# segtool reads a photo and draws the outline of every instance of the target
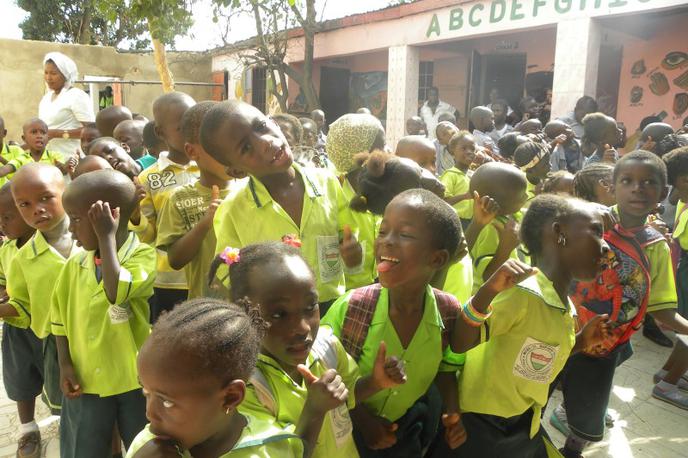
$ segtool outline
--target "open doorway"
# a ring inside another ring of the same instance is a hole
[[[329,122],[333,122],[341,116],[349,112],[349,100],[350,70],[341,68],[327,67],[322,67],[320,81],[320,94],[319,94],[321,106]]]
[[[471,66],[471,74],[467,112],[473,107],[479,105],[485,105],[490,103],[489,94],[492,89],[496,89],[502,98],[506,99],[511,107],[517,107],[524,93],[527,59],[526,53],[495,54],[480,54],[474,51]]]

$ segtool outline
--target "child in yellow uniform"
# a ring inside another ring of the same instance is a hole
[[[228,195],[231,181],[223,166],[205,152],[198,138],[201,122],[205,114],[216,103],[208,101],[201,102],[187,110],[182,119],[181,127],[186,142],[185,146],[188,157],[197,164],[200,171],[200,179],[194,183],[187,184],[173,191],[163,207],[159,217],[158,231],[156,243],[158,248],[166,252],[171,267],[184,270],[189,288],[189,298],[208,296],[208,267],[215,256],[216,237],[212,225],[215,212],[221,201]]]
[[[373,150],[384,147],[384,130],[379,120],[371,115],[353,113],[342,116],[331,125],[326,142],[326,148],[328,156],[338,171],[345,202],[350,202],[358,192],[360,175],[362,170],[362,163]],[[377,222],[375,215],[370,212],[355,212],[347,204],[341,211],[339,216],[344,223],[350,225],[353,235],[360,242],[363,253],[363,260],[362,265],[344,269],[346,286],[347,290],[366,285],[372,283],[376,277],[373,248]]]
[[[50,320],[50,299],[60,271],[69,256],[80,252],[69,231],[69,221],[65,214],[62,204],[62,196],[65,184],[61,173],[55,166],[39,163],[32,163],[23,167],[15,174],[11,185],[12,195],[22,217],[27,224],[37,230],[34,236],[19,249],[11,262],[7,277],[7,291],[9,307],[3,308],[3,316],[18,316],[15,321],[19,327],[29,327],[43,343],[43,390],[46,401],[54,414],[59,414],[62,401],[59,379],[59,371],[55,338],[51,333]]]
[[[475,140],[469,132],[461,131],[453,136],[448,145],[447,149],[453,156],[455,165],[444,172],[440,179],[445,187],[445,199],[449,204],[453,206],[461,220],[462,226],[465,230],[473,217],[473,202],[472,195],[469,190],[472,173],[469,169],[475,158],[476,148]]]
[[[9,179],[19,168],[26,164],[34,162],[38,162],[55,165],[64,175],[67,171],[66,166],[60,162],[60,158],[59,154],[48,151],[46,147],[48,140],[48,128],[44,121],[37,118],[32,118],[23,125],[23,133],[22,137],[28,148],[28,152],[23,152],[8,160],[0,169],[0,182],[6,182],[5,177]]]
[[[571,353],[595,347],[608,333],[608,325],[603,316],[598,316],[576,336],[573,307],[567,295],[573,279],[593,279],[598,272],[608,248],[602,237],[604,228],[601,215],[590,203],[554,195],[542,195],[533,200],[521,226],[521,236],[537,269],[515,259],[507,260],[463,308],[463,320],[456,320],[461,332],[456,335],[469,342],[479,339],[481,344],[466,353],[466,362],[459,379],[459,394],[463,420],[469,439],[450,456],[465,457],[510,456],[529,457],[544,456],[543,434],[540,424],[540,413],[547,400],[550,384],[561,370]]]
[[[70,258],[59,273],[52,299],[51,329],[56,336],[60,366],[61,387],[65,397],[62,412],[63,425],[60,429],[60,456],[68,458],[86,456],[107,456],[111,451],[113,429],[116,425],[126,448],[146,423],[144,399],[140,391],[135,360],[138,351],[150,332],[148,299],[152,294],[155,275],[155,253],[153,248],[140,242],[135,234],[128,230],[128,218],[137,203],[135,185],[123,174],[113,170],[100,170],[83,174],[69,184],[63,198],[73,235],[86,251]]]
[[[338,214],[347,204],[337,178],[327,170],[303,168],[294,163],[290,147],[276,124],[256,108],[242,102],[228,101],[216,105],[205,115],[201,128],[201,144],[208,153],[227,168],[230,175],[236,177],[250,176],[236,192],[232,192],[217,210],[214,223],[217,239],[216,254],[227,246],[240,248],[255,243],[293,238],[300,238],[302,253],[316,274],[321,311],[325,312],[328,305],[345,291],[343,266],[354,268],[362,263],[362,249],[350,230],[346,231]]]
[[[354,437],[361,455],[367,457],[422,457],[435,437],[441,417],[447,431],[446,440],[451,448],[456,448],[466,438],[458,420],[456,372],[463,360],[451,351],[450,346],[462,352],[470,347],[457,348],[453,344],[454,323],[460,312],[460,304],[453,298],[431,287],[430,282],[439,270],[444,269],[458,249],[463,238],[459,220],[454,210],[439,197],[426,190],[412,189],[399,194],[387,205],[375,244],[375,252],[380,284],[357,289],[337,300],[323,320],[342,341],[346,349],[359,364],[362,374],[369,374],[373,370],[378,346],[386,342],[387,351],[401,359],[408,375],[405,384],[378,392],[353,410]],[[440,391],[432,385],[435,379]]]
[[[11,145],[5,141],[7,134],[7,128],[6,130],[4,119],[0,115],[0,161],[4,166],[9,161],[18,157],[24,154],[24,151],[19,146],[15,145]]]
[[[519,242],[517,231],[518,213],[526,201],[526,175],[511,165],[500,163],[487,163],[477,169],[471,179],[470,190],[472,194],[477,192],[479,197],[493,199],[496,204],[495,212],[490,215],[475,217],[469,225],[466,231],[466,237],[474,267],[473,276],[473,293],[509,258],[517,258],[517,249]]]
[[[315,457],[354,457],[358,456],[351,432],[351,421],[347,410],[379,391],[404,382],[404,372],[398,360],[385,357],[384,344],[377,350],[374,367],[369,376],[361,377],[356,364],[329,329],[320,327],[317,292],[313,273],[295,247],[284,243],[274,242],[245,247],[241,250],[226,249],[220,257],[229,264],[232,299],[246,298],[253,303],[260,304],[261,314],[270,324],[264,338],[255,373],[251,378],[246,398],[238,409],[254,415],[273,418],[282,425],[294,424],[296,433],[302,436]],[[313,424],[322,424],[322,428],[311,429]]]
[[[156,163],[142,172],[138,179],[146,194],[140,205],[142,217],[141,221],[142,227],[137,228],[143,242],[154,244],[157,236],[159,214],[171,193],[177,188],[195,182],[200,174],[197,165],[185,155],[185,141],[180,129],[181,119],[186,110],[195,104],[194,100],[186,94],[178,92],[172,92],[159,97],[154,101],[153,108],[155,119],[155,132],[168,145],[168,151],[161,153]],[[151,320],[153,324],[162,311],[169,310],[176,304],[186,299],[188,292],[188,285],[183,271],[174,269],[170,266],[165,252],[158,249],[157,271],[154,298],[151,308]]]
[[[210,299],[195,299],[181,304],[160,318],[138,356],[138,373],[146,400],[146,412],[150,423],[138,435],[127,452],[127,458],[150,456],[164,456],[190,458],[195,455],[222,458],[302,458],[303,446],[299,437],[278,427],[274,422],[236,410],[246,394],[246,383],[255,366],[264,324],[258,312],[243,302],[241,306]]]
[[[35,410],[35,398],[41,394],[43,385],[43,371],[42,342],[31,329],[14,326],[12,318],[7,318],[3,326],[2,335],[2,356],[3,382],[8,398],[16,402],[20,424],[19,429],[18,456],[34,456],[40,452],[40,432],[34,418]],[[0,247],[0,293],[2,297],[0,309],[7,309],[12,312],[11,305],[6,304],[7,296],[6,290],[7,284],[6,276],[12,261],[18,251],[33,235],[35,230],[22,219],[12,197],[10,184],[5,184],[0,190],[0,229],[7,239]],[[1,310],[0,315],[6,315]]]

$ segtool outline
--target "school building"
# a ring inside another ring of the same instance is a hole
[[[526,93],[541,101],[548,88],[553,90],[552,118],[571,112],[577,99],[584,95],[595,96],[603,110],[625,124],[630,136],[644,116],[656,114],[677,128],[688,113],[688,3],[682,0],[421,0],[415,2],[326,22],[315,38],[313,80],[330,123],[340,115],[366,106],[386,124],[388,139],[393,145],[404,134],[404,120],[417,113],[430,86],[438,86],[441,100],[456,106],[463,119],[472,106],[488,103],[489,90],[496,87],[513,108]],[[215,80],[224,78],[230,98],[240,98],[270,112],[279,108],[269,90],[274,84],[263,68],[246,66],[241,56],[250,53],[252,40],[213,51],[213,71]],[[299,69],[303,60],[303,34],[293,29],[288,39],[288,61]],[[290,112],[304,111],[304,102],[297,85],[289,80]]]

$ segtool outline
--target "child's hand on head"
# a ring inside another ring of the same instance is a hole
[[[69,171],[68,165],[57,160],[56,161],[55,159],[54,164],[60,171],[63,175],[67,174]]]
[[[566,143],[568,139],[567,135],[564,132],[556,137],[555,138],[553,142],[554,145],[557,145]]]
[[[405,372],[403,361],[396,357],[386,357],[386,345],[383,340],[379,346],[372,373],[373,382],[381,389],[385,389],[393,387],[400,384],[406,383],[407,378]]]
[[[505,225],[495,223],[494,226],[499,234],[499,245],[503,246],[510,253],[513,249],[517,248],[520,243],[519,232],[519,223],[510,215]]]
[[[445,441],[451,449],[455,449],[462,445],[467,440],[467,434],[460,417],[460,413],[454,413],[448,414],[444,413],[441,418],[445,431]]]
[[[70,399],[74,399],[82,395],[82,389],[78,381],[74,368],[71,364],[67,366],[60,365],[60,388],[66,398]]]
[[[639,149],[649,151],[653,152],[656,146],[656,142],[653,140],[652,136],[648,136],[647,140],[641,145]]]
[[[329,369],[319,378],[312,374],[308,368],[303,364],[299,364],[297,368],[299,372],[303,377],[308,391],[306,402],[311,408],[323,413],[336,408],[346,402],[348,395],[348,390],[341,377],[335,369]]]
[[[79,156],[78,152],[74,152],[76,153],[70,157],[67,161],[66,164],[66,168],[69,175],[73,180],[74,176],[74,173],[79,161]]]
[[[345,225],[343,229],[343,239],[340,245],[340,254],[346,267],[352,268],[359,266],[363,259],[362,247],[359,242],[355,238],[349,225]]]
[[[611,335],[612,323],[609,319],[609,314],[595,315],[590,321],[588,321],[578,335],[578,346],[583,351],[590,354],[597,355],[604,353],[604,341]]]
[[[496,217],[500,210],[499,204],[495,200],[488,196],[480,196],[478,192],[474,190],[473,194],[474,206],[474,211],[473,222],[481,226],[484,226],[490,223]]]
[[[498,269],[487,281],[485,285],[497,293],[508,289],[512,287],[538,272],[538,269],[516,259],[509,259],[504,263]]]
[[[147,443],[136,452],[135,457],[138,458],[179,458],[180,454],[177,446],[173,441],[156,438],[155,439]]]
[[[111,210],[108,202],[104,202],[99,200],[93,204],[89,210],[88,215],[90,221],[99,240],[106,237],[114,236],[119,225],[120,210],[117,208]]]

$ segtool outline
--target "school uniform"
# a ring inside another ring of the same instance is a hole
[[[448,269],[442,291],[449,293],[456,297],[460,304],[465,304],[471,296],[473,283],[473,263],[470,255],[467,254],[457,262],[451,265]]]
[[[276,426],[271,422],[243,413],[247,423],[234,447],[228,452],[218,456],[218,458],[301,458],[303,454],[303,443],[299,437]],[[135,458],[136,454],[149,442],[157,437],[151,433],[148,424],[136,437],[127,452],[126,458]],[[178,450],[180,458],[193,458],[188,450]]]
[[[162,152],[155,164],[147,168],[140,174],[138,179],[146,191],[146,195],[140,204],[142,217],[140,227],[135,229],[143,242],[154,244],[159,229],[158,218],[167,199],[175,189],[198,180],[200,171],[194,161],[184,164],[179,164],[169,160],[169,152]],[[171,310],[175,304],[186,299],[188,288],[185,275],[183,270],[174,270],[169,265],[166,253],[161,250],[157,250],[157,275],[154,286],[155,290],[155,296],[151,309],[151,322],[154,323],[161,312],[165,310]]]
[[[64,399],[62,418],[67,420],[60,430],[61,457],[106,456],[111,450],[112,431],[116,422],[126,447],[130,444],[138,432],[146,425],[145,400],[141,392],[136,364],[137,353],[150,333],[148,298],[152,295],[155,276],[155,253],[153,248],[140,242],[135,233],[130,233],[116,254],[121,265],[115,302],[110,303],[103,286],[102,270],[96,263],[93,252],[82,252],[70,257],[59,275],[52,298],[52,333],[68,338],[70,354],[77,379],[84,393],[76,399]]]
[[[388,355],[397,357],[403,361],[407,378],[406,383],[380,391],[362,402],[370,412],[398,425],[396,446],[385,451],[385,456],[405,457],[421,456],[434,438],[441,415],[441,400],[432,383],[438,372],[456,372],[463,361],[462,356],[453,353],[449,347],[443,350],[442,333],[444,325],[433,289],[428,285],[426,289],[423,316],[409,345],[404,349],[389,316],[389,291],[382,287],[357,361],[361,374],[368,375],[372,373],[380,342],[385,341]],[[322,320],[321,325],[331,327],[335,335],[342,336],[349,303],[354,292],[351,291],[336,301]],[[367,452],[359,432],[355,432],[355,438],[363,456],[377,456]]]
[[[467,171],[463,171],[454,166],[442,173],[440,180],[445,187],[445,197],[451,197],[462,194],[466,194],[469,190],[470,184],[470,178],[473,172]],[[473,199],[469,198],[452,205],[461,220],[462,226],[465,230],[473,217]]]
[[[2,143],[0,150],[0,154],[4,160],[8,162],[13,160],[20,156],[25,154],[24,150],[20,147],[16,145],[10,145],[7,143]],[[13,175],[12,173],[0,178],[0,186],[4,185]]]
[[[569,300],[563,304],[552,283],[541,271],[514,287],[500,293],[492,302],[493,312],[481,328],[481,344],[466,353],[464,367],[459,378],[459,395],[463,421],[468,434],[468,441],[457,450],[456,456],[466,457],[481,456],[536,456],[544,446],[540,421],[541,411],[547,402],[549,386],[564,366],[575,344],[575,319],[573,305]]]
[[[335,176],[326,170],[303,168],[294,162],[293,167],[303,183],[305,190],[300,224],[296,224],[280,205],[274,200],[264,185],[253,176],[241,183],[241,188],[227,198],[216,211],[214,222],[217,243],[215,252],[219,253],[226,247],[240,248],[252,244],[270,241],[280,241],[286,236],[297,236],[301,242],[301,253],[315,274],[320,304],[332,301],[345,292],[344,267],[339,253],[340,233],[343,225],[338,215],[348,205],[340,184]],[[321,307],[321,313],[325,312],[326,307]]]
[[[495,254],[500,241],[499,234],[495,224],[505,225],[508,221],[507,216],[501,216],[496,218],[493,222],[482,228],[470,252],[471,259],[473,260],[473,287],[472,294],[475,294],[480,287],[484,283],[483,276],[485,270],[491,261]],[[519,259],[518,250],[514,248],[508,258]],[[521,217],[520,213],[512,215],[516,220],[520,222]]]
[[[43,363],[43,344],[30,328],[24,328],[13,325],[12,317],[4,319],[2,335],[2,366],[3,382],[8,398],[14,401],[22,401],[33,400],[42,393],[44,368]],[[0,247],[0,286],[5,290],[7,286],[6,273],[12,260],[18,251],[17,240],[6,240]]]
[[[163,207],[158,220],[158,229],[156,243],[157,248],[166,252],[170,246],[191,230],[204,216],[211,201],[212,189],[201,185],[200,180],[183,186],[173,191]],[[183,268],[189,288],[188,298],[207,297],[209,293],[208,280],[208,271],[215,254],[216,239],[214,230],[211,226],[203,240],[201,247],[190,262]],[[230,187],[220,190],[220,198],[224,199],[230,192]]]
[[[33,158],[29,152],[23,151],[19,154],[18,154],[13,158],[8,161],[8,165],[13,165],[15,172],[7,175],[0,181],[0,185],[11,179],[12,176],[24,165],[35,162]],[[38,162],[41,163],[53,165],[62,160],[60,154],[49,150],[44,150],[43,154]]]
[[[305,363],[306,367],[317,377],[320,377],[329,369],[334,367],[348,389],[348,398],[345,404],[327,412],[313,452],[313,457],[344,458],[359,457],[351,432],[352,426],[348,411],[355,406],[355,386],[360,376],[357,364],[346,352],[341,343],[328,328],[321,327]],[[247,386],[246,396],[239,407],[239,412],[265,419],[275,419],[280,426],[285,427],[296,424],[301,416],[308,392],[305,382],[297,383],[282,369],[278,361],[264,354],[259,354],[256,369]]]
[[[29,327],[42,342],[43,350],[44,383],[43,388],[44,399],[54,414],[59,414],[62,403],[62,394],[59,384],[60,376],[55,339],[51,332],[51,312],[50,307],[52,294],[61,269],[67,260],[50,245],[40,231],[36,231],[33,237],[18,250],[11,263],[7,276],[7,293],[10,298],[8,303],[13,306],[19,315],[12,323],[20,327]],[[81,251],[74,241],[69,255],[75,255]]]
[[[339,213],[340,225],[349,225],[354,236],[361,245],[363,256],[362,263],[358,266],[351,268],[343,265],[345,275],[346,291],[373,283],[377,277],[374,248],[374,244],[377,234],[381,218],[368,211],[364,212],[353,211],[348,205],[340,209]],[[357,195],[350,183],[345,177],[341,177],[340,180],[345,201],[349,202]]]
[[[677,281],[678,305],[678,311],[684,318],[688,318],[688,212],[688,208],[685,203],[679,200],[676,210],[675,222],[673,232],[673,236],[680,247],[680,257],[676,274]]]

